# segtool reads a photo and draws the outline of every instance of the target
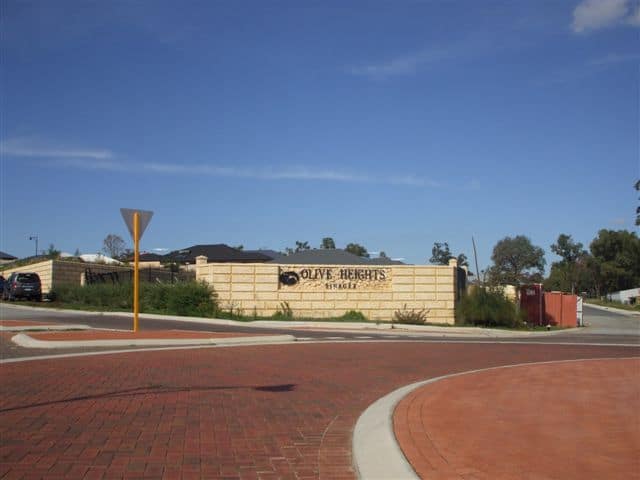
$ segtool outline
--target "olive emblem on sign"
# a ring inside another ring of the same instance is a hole
[[[286,271],[288,272],[283,272],[279,275],[279,279],[282,284],[290,286],[297,284],[299,281],[299,276],[296,272],[292,271]]]

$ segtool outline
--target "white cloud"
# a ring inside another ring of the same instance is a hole
[[[414,73],[421,67],[427,64],[444,59],[451,56],[451,52],[445,50],[431,49],[426,49],[415,53],[396,57],[386,61],[372,64],[356,66],[349,68],[348,72],[354,75],[361,76],[365,76],[377,79],[382,79],[393,76],[409,75]]]
[[[575,33],[581,33],[613,26],[622,23],[633,23],[633,16],[625,19],[629,11],[629,0],[584,0],[574,9],[573,16],[572,28]]]
[[[82,149],[59,147],[43,146],[26,139],[14,139],[12,140],[4,141],[0,143],[0,155],[7,155],[25,157],[62,158],[82,158],[98,160],[105,160],[113,158],[112,152],[105,150]]]
[[[378,175],[312,168],[306,166],[270,167],[265,168],[226,166],[207,164],[183,164],[148,162],[144,163],[130,162],[119,159],[109,150],[57,148],[38,146],[25,140],[11,140],[0,143],[0,154],[14,156],[36,158],[47,167],[80,169],[85,170],[97,170],[121,173],[131,173],[188,175],[236,178],[243,178],[268,181],[289,180],[340,182],[351,183],[371,183],[419,187],[439,187],[440,183],[414,175]]]

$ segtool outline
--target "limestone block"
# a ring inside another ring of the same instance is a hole
[[[253,300],[255,299],[254,294],[253,292],[252,292],[235,291],[231,292],[231,299],[234,300],[238,301],[245,300]]]
[[[215,292],[223,291],[230,291],[231,289],[231,284],[229,283],[214,283],[212,286]]]
[[[273,275],[256,275],[255,278],[255,282],[258,283],[272,283],[276,286],[278,284],[278,280],[277,276]]]
[[[233,283],[232,282],[231,287],[232,292],[253,292],[254,290],[254,284],[252,283]]]
[[[258,292],[277,292],[278,290],[278,285],[275,283],[256,283],[255,286],[255,291]]]
[[[414,290],[414,285],[412,284],[394,284],[393,287],[393,292],[394,294],[398,292],[413,292]]]
[[[235,274],[246,274],[253,275],[254,273],[254,266],[250,265],[242,265],[234,264],[230,267],[232,268],[232,273]]]
[[[449,284],[438,284],[436,290],[437,292],[448,293],[453,293],[453,285]]]
[[[278,265],[268,266],[265,265],[255,266],[255,274],[258,275],[268,275],[274,277],[272,278],[277,278],[278,272]]]
[[[326,300],[337,301],[342,300],[346,300],[347,298],[347,293],[345,292],[332,291],[328,291],[324,293],[324,297]]]
[[[396,277],[403,276],[409,276],[413,277],[415,272],[414,267],[406,266],[395,266],[397,267],[392,267],[392,276],[395,280]]]
[[[278,294],[278,300],[283,301],[300,300],[301,298],[301,293],[295,292],[287,292],[279,291]]]
[[[361,302],[357,302],[356,308],[353,308],[353,310],[363,311],[364,310],[371,310],[378,309],[381,303],[377,302],[367,301],[359,301]]]
[[[350,300],[369,300],[371,297],[371,293],[367,292],[348,292],[347,295],[347,299]]]
[[[455,299],[455,293],[450,290],[449,290],[441,292],[440,290],[437,294],[437,300],[452,301],[456,300]]]
[[[415,299],[423,301],[436,300],[436,293],[434,292],[420,292],[416,291],[415,295]]]
[[[436,277],[437,267],[427,266],[421,266],[419,267],[415,267],[415,276],[418,277]]]
[[[438,278],[434,275],[425,276],[421,275],[422,276],[416,276],[415,279],[415,283],[416,285],[421,284],[436,284]]]
[[[345,311],[352,310],[354,305],[354,302],[350,301],[338,301],[334,302],[334,309],[337,310],[343,310]]]
[[[435,294],[436,292],[436,288],[435,284],[431,285],[424,284],[422,285],[416,285],[415,288],[416,295],[419,293],[431,293]]]
[[[371,300],[378,301],[389,301],[393,299],[393,293],[391,292],[372,292],[370,296]]]
[[[336,307],[335,306],[334,302],[320,301],[312,301],[311,304],[311,308],[314,310],[332,310]]]
[[[210,275],[210,276],[212,283],[225,282],[230,282],[231,280],[231,275],[227,274],[220,274],[214,273]]]
[[[394,293],[393,296],[394,301],[409,301],[414,299],[414,293],[400,292],[396,293]]]
[[[215,274],[230,274],[231,272],[231,265],[215,264],[210,267],[210,271]]]
[[[413,284],[414,282],[414,276],[396,276],[395,278],[394,276],[392,283],[393,285],[402,284]]]
[[[289,306],[293,311],[295,316],[296,315],[298,311],[306,310],[311,310],[312,306],[311,302],[297,301],[292,301],[288,302]]]
[[[444,266],[442,267],[437,268],[437,276],[448,277],[454,278],[454,269],[449,267]]]
[[[236,274],[234,273],[231,277],[231,281],[234,283],[254,283],[255,279],[254,275]]]
[[[274,292],[256,292],[255,295],[256,300],[266,300],[270,301],[277,302],[277,294]]]
[[[324,300],[324,294],[321,292],[303,292],[302,295],[302,299],[306,301],[319,301]]]

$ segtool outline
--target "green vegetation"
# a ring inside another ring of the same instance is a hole
[[[419,310],[407,309],[406,303],[403,308],[403,309],[395,311],[393,318],[393,323],[410,324],[419,325],[423,325],[426,323],[429,310],[423,309]]]
[[[456,311],[456,325],[465,326],[472,325],[474,326],[520,328],[524,325],[523,318],[524,312],[519,312],[514,303],[507,298],[502,292],[484,288],[476,288],[462,297],[459,302]]]
[[[217,304],[211,288],[204,283],[188,282],[172,284],[148,283],[143,282],[140,286],[140,311],[146,313],[152,313],[189,316],[214,317],[217,312]],[[132,311],[133,297],[131,284],[124,284],[98,284],[82,286],[61,285],[55,288],[50,295],[52,306],[68,308],[87,308],[99,310],[120,311]]]

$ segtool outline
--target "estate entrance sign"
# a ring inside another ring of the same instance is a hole
[[[286,289],[310,291],[343,290],[389,290],[391,286],[391,268],[379,267],[352,267],[340,266],[336,267],[326,266],[280,266],[279,271],[279,289]]]

